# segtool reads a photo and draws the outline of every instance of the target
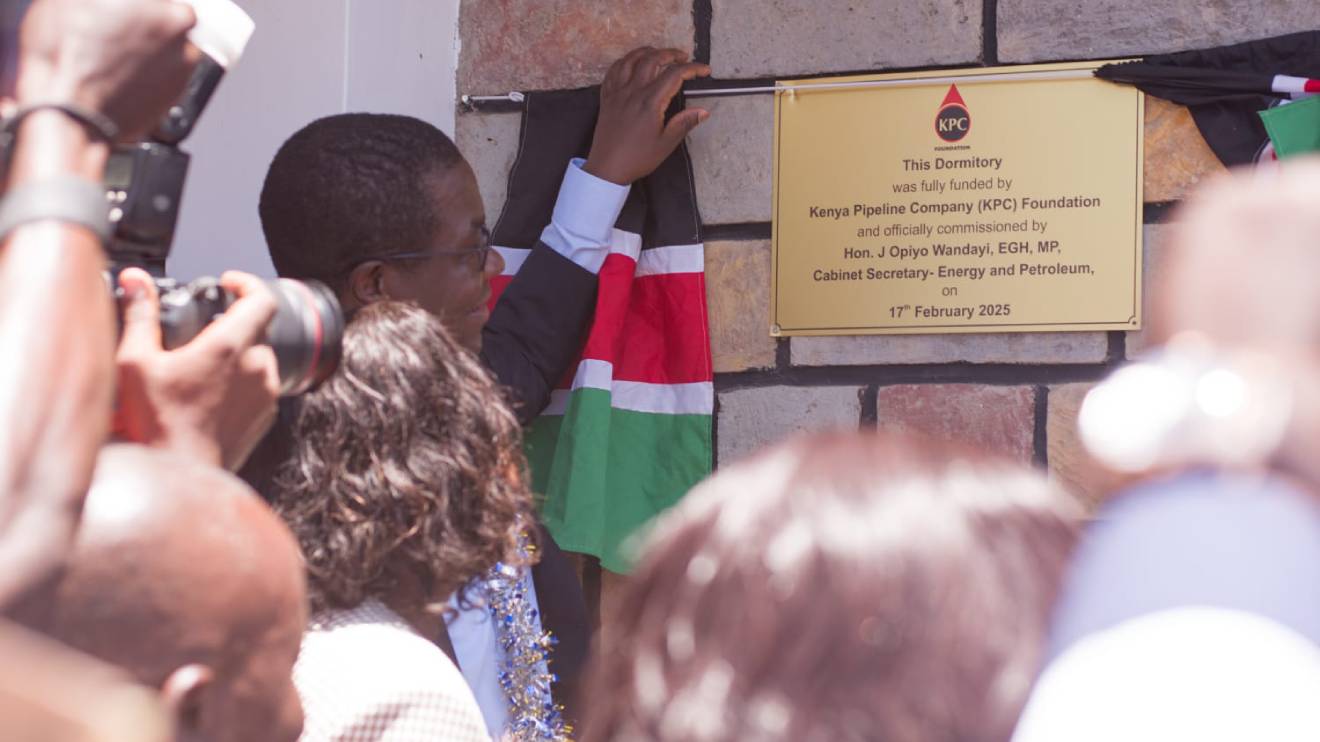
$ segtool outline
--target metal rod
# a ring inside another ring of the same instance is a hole
[[[827,90],[861,88],[907,87],[926,85],[963,84],[1033,80],[1057,80],[1089,78],[1093,76],[1093,69],[1045,70],[1036,72],[994,73],[936,77],[841,82],[833,83],[802,83],[795,85],[782,85],[688,90],[683,93],[688,98],[711,97],[729,95],[762,94],[802,90]],[[473,96],[464,94],[460,101],[465,105],[497,101],[521,103],[527,98],[524,93],[515,91],[504,95]]]
[[[511,102],[520,103],[525,101],[525,94],[517,91],[514,91],[503,95],[491,95],[479,96],[465,95],[461,96],[460,100],[463,105],[471,106],[476,103],[485,102]]]

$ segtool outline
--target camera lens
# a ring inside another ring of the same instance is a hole
[[[266,282],[277,302],[277,310],[267,329],[264,342],[271,347],[276,358],[282,397],[308,392],[334,373],[341,359],[344,319],[333,291],[321,282],[280,279]],[[213,278],[200,278],[180,288],[172,279],[157,279],[157,287],[160,292],[160,321],[163,348],[173,350],[182,347],[198,336],[209,324],[228,310],[236,299]],[[116,297],[122,297],[122,292],[116,289]]]
[[[311,390],[333,374],[340,361],[344,324],[343,316],[334,293],[322,282],[281,279],[268,284],[275,294],[279,308],[267,331],[267,341],[276,356],[282,388],[280,393],[285,396],[301,394]]]

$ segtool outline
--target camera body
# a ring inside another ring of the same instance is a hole
[[[111,221],[116,231],[109,251],[112,263],[117,268],[133,265],[144,268],[154,276],[164,276],[166,260],[169,256],[191,156],[179,146],[191,133],[202,112],[215,92],[226,71],[225,67],[204,52],[183,93],[146,141],[116,148],[107,164],[105,180]]]
[[[236,299],[215,278],[202,278],[183,286],[166,276],[166,262],[171,250],[191,156],[178,145],[188,136],[224,74],[225,68],[205,52],[185,91],[147,141],[116,148],[106,168],[106,187],[114,233],[108,250],[113,277],[126,267],[141,267],[155,278],[160,297],[162,339],[167,350],[181,347],[201,333],[210,322],[224,313]],[[332,291],[321,283],[281,280],[268,283],[277,300],[277,312],[267,329],[264,341],[273,348],[278,363],[282,395],[294,395],[308,391],[332,374],[339,362],[344,322],[342,312]]]
[[[116,148],[109,159],[106,170],[107,199],[110,205],[111,223],[116,227],[108,252],[111,264],[116,273],[126,267],[140,267],[157,277],[165,277],[165,264],[171,250],[185,181],[190,162],[189,154],[175,146],[152,142],[141,143]]]
[[[322,284],[281,279],[267,283],[277,301],[277,310],[263,340],[274,352],[281,382],[281,394],[286,396],[300,394],[310,390],[330,376],[339,363],[343,330],[343,318],[333,294]],[[172,350],[183,346],[205,330],[206,326],[229,309],[237,298],[212,278],[201,278],[182,286],[169,278],[158,278],[155,283],[160,293],[160,320],[163,348]]]

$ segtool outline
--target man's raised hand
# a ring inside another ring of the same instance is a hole
[[[681,50],[644,47],[632,51],[612,65],[601,86],[599,115],[590,154],[584,167],[587,172],[606,181],[627,185],[653,172],[677,147],[694,128],[709,117],[708,111],[700,109],[685,109],[666,121],[665,112],[685,81],[709,75],[711,70],[707,65],[688,61],[688,55]]]
[[[120,141],[133,141],[149,131],[182,91],[201,53],[186,40],[196,18],[190,6],[170,0],[35,0],[24,21],[20,41],[20,69],[17,92],[19,104],[51,102],[75,104],[109,117],[120,127]]]

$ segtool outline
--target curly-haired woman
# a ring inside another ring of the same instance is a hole
[[[307,713],[303,740],[489,740],[482,714],[457,668],[439,645],[449,601],[466,606],[471,598],[521,606],[530,547],[523,542],[532,523],[532,499],[524,479],[519,426],[494,383],[475,358],[456,344],[434,317],[408,304],[380,303],[361,310],[346,329],[340,372],[301,401],[295,425],[296,449],[278,477],[275,505],[297,536],[305,556],[313,613],[294,675]],[[533,642],[541,639],[538,625],[525,626]],[[503,591],[492,595],[485,587],[504,580]]]

